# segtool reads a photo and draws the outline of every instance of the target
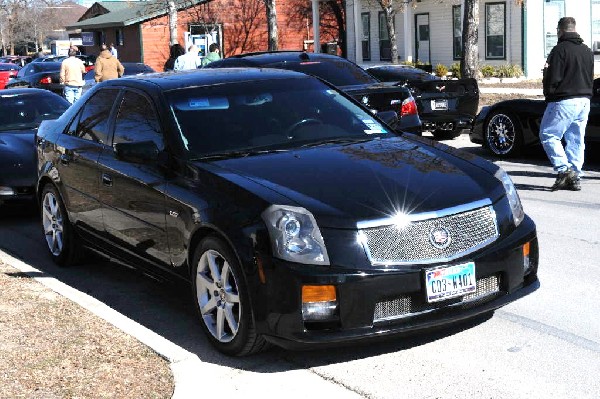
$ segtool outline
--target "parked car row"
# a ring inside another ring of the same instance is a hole
[[[480,158],[394,128],[418,119],[411,94],[405,86],[379,83],[358,67],[322,55],[307,59],[299,54],[255,54],[233,60],[267,63],[257,68],[223,63],[201,70],[128,76],[94,85],[72,106],[48,91],[29,89],[0,91],[0,107],[14,107],[0,135],[22,130],[28,137],[8,162],[19,170],[33,161],[33,183],[40,208],[43,235],[51,258],[61,266],[79,263],[86,248],[163,278],[172,278],[188,285],[201,328],[217,350],[235,356],[254,354],[273,344],[287,348],[339,344],[424,330],[453,323],[492,311],[537,289],[538,246],[534,221],[526,216],[513,183],[501,168]],[[52,113],[26,107],[33,95],[55,99]],[[333,85],[330,80],[344,73],[362,84]],[[296,68],[330,74],[329,80],[290,70]],[[0,195],[8,195],[11,183],[0,180]],[[411,103],[410,112],[403,114],[404,105]]]

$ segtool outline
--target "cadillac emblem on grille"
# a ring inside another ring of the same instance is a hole
[[[435,227],[430,231],[429,238],[430,241],[433,246],[438,249],[442,249],[446,248],[450,245],[451,241],[451,237],[449,232],[446,228],[442,227]]]

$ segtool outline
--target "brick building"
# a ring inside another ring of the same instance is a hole
[[[66,27],[71,33],[71,37],[83,37],[86,54],[98,54],[102,43],[115,43],[121,62],[142,62],[161,72],[169,54],[169,18],[167,1],[163,0],[148,1],[98,2],[93,4],[77,23]],[[267,33],[266,12],[263,0],[174,0],[177,10],[177,28],[178,42],[186,47],[192,43],[198,44],[202,50],[213,42],[217,43],[225,56],[246,52],[267,50]],[[279,37],[279,48],[289,50],[312,49],[313,30],[312,21],[314,17],[311,4],[305,0],[278,0],[277,5],[277,18]],[[320,31],[321,42],[336,41],[335,30]],[[317,15],[321,21],[329,21],[330,17]]]

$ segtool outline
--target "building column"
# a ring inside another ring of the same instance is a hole
[[[355,58],[354,62],[358,64],[363,63],[362,44],[362,40],[363,34],[362,30],[361,5],[361,0],[354,0],[353,6],[354,24],[354,36],[355,54]]]
[[[314,38],[313,51],[315,53],[321,53],[320,42],[320,21],[319,4],[319,0],[312,0],[312,8],[313,30],[313,40]]]
[[[404,60],[407,62],[413,62],[413,39],[412,41],[413,33],[413,29],[412,25],[413,15],[411,4],[407,4],[405,9],[404,16]]]

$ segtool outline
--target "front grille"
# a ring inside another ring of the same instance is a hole
[[[416,295],[404,296],[390,300],[379,302],[376,304],[374,314],[374,322],[379,322],[414,316],[435,310],[441,308],[450,306],[454,307],[459,306],[463,308],[468,308],[482,304],[491,300],[501,293],[500,289],[501,283],[499,275],[492,275],[478,279],[476,286],[476,291],[464,296],[434,303],[429,303],[425,302],[422,295]]]
[[[480,208],[429,219],[411,221],[405,226],[390,225],[371,227],[360,229],[360,234],[364,237],[363,241],[367,255],[373,265],[382,265],[416,263],[431,263],[451,260],[475,251],[496,240],[498,236],[498,231],[495,213],[492,206],[486,206]],[[447,231],[451,241],[446,248],[438,248],[432,244],[430,237],[434,231],[440,229]]]

